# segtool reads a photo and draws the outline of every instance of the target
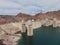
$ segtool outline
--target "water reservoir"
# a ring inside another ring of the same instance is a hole
[[[47,27],[47,26],[42,26],[43,27],[37,28],[37,29],[34,29],[34,31],[33,31],[34,35],[32,37],[29,37],[26,34],[23,34],[24,35],[23,38],[19,40],[19,42],[18,45],[60,45],[60,27],[56,27],[55,29],[52,25]],[[31,42],[29,43],[29,42]],[[32,43],[30,44],[30,43]]]

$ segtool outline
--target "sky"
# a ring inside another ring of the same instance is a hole
[[[0,15],[16,15],[21,12],[24,13],[30,14],[33,15],[40,12],[44,12],[53,11],[60,10],[60,0],[0,0]]]

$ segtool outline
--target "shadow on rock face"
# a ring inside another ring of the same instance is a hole
[[[7,44],[3,44],[3,40],[1,38],[0,43],[0,45],[5,45]]]

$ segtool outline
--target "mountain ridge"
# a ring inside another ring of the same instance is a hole
[[[23,20],[28,21],[26,20],[36,19],[34,20],[41,19],[47,19],[45,18],[52,19],[53,18],[60,19],[60,10],[56,11],[54,11],[43,13],[38,13],[33,16],[29,15],[31,14],[19,13],[15,16],[9,15],[0,15],[0,24],[3,24],[13,22],[18,22]]]

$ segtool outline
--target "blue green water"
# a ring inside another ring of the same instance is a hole
[[[59,27],[54,28],[53,26],[49,26],[50,27],[43,26],[37,29],[34,29],[34,35],[32,37],[29,37],[27,35],[23,34],[24,36],[22,37],[22,39],[19,40],[19,44],[18,45],[60,45],[60,28]],[[29,41],[30,39],[31,41]],[[31,42],[29,43],[29,42]],[[34,43],[32,44],[32,43]],[[30,43],[31,43],[31,44]]]

